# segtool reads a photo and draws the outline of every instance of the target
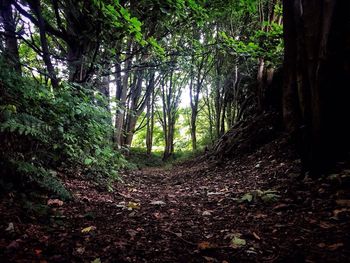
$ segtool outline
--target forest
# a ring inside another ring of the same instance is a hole
[[[350,112],[350,0],[48,0],[0,0],[0,262],[205,262],[209,263],[254,262],[348,262],[350,257],[350,127],[347,122]]]

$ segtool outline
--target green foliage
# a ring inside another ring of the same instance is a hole
[[[236,200],[239,202],[246,202],[251,203],[251,202],[260,200],[265,203],[272,203],[278,201],[278,200],[280,197],[280,195],[278,195],[278,192],[274,190],[268,190],[264,191],[260,190],[254,190],[254,191],[246,193],[239,199]]]
[[[46,86],[40,85],[29,78],[20,76],[10,70],[0,61],[0,148],[0,154],[2,161],[6,163],[10,170],[14,169],[16,173],[27,174],[26,179],[37,183],[44,188],[66,198],[68,194],[52,173],[48,172],[49,168],[64,165],[80,166],[87,173],[97,175],[103,178],[117,179],[117,170],[124,167],[127,163],[121,154],[113,149],[111,139],[113,131],[110,114],[104,106],[106,103],[102,95],[87,87],[65,83],[61,85],[59,89],[54,91]]]
[[[163,47],[161,47],[154,37],[150,37],[148,40],[148,42],[151,46],[154,52],[162,59],[166,58],[165,57],[165,51]]]
[[[108,1],[93,0],[93,2],[102,12],[105,18],[111,21],[109,22],[116,28],[126,32],[130,35],[132,35],[137,42],[142,45],[148,44],[145,40],[144,41],[141,26],[142,28],[142,22],[139,21],[137,17],[132,16],[129,10],[121,5],[118,0],[114,0],[112,4],[104,3]]]
[[[255,14],[253,13],[257,12],[258,1],[256,0],[240,0],[239,7],[242,11],[246,11],[252,14]]]
[[[283,26],[273,22],[269,23],[265,22],[264,24],[264,28],[268,28],[270,30],[256,30],[249,40],[242,41],[229,36],[224,32],[220,32],[220,35],[223,41],[227,46],[232,54],[243,57],[250,57],[255,59],[259,58],[263,58],[272,66],[276,67],[280,65],[282,61],[283,57],[283,52],[284,48],[283,41]]]
[[[185,161],[188,160],[192,159],[202,154],[202,151],[198,150],[194,152],[195,151],[190,150],[190,146],[188,149],[189,150],[179,150],[175,152],[170,161],[172,163],[180,163]]]
[[[202,153],[200,151],[194,152],[190,150],[183,150],[175,151],[174,155],[170,159],[165,162],[162,160],[163,156],[163,151],[154,151],[148,156],[144,148],[131,147],[127,157],[129,164],[127,168],[132,169],[139,169],[145,167],[161,167],[159,166],[171,167],[173,164],[182,162],[188,160],[197,156]]]
[[[159,152],[153,152],[149,155],[147,155],[145,149],[143,148],[138,148],[132,147],[127,157],[129,162],[129,163],[134,164],[130,166],[127,168],[133,169],[147,167],[154,167],[161,166],[163,165],[162,156],[162,152],[158,151]]]
[[[258,50],[257,55],[260,57],[265,58],[271,65],[275,67],[280,65],[283,59],[284,46],[283,41],[283,26],[278,24],[274,22],[269,23],[265,22],[263,26],[269,30],[260,30],[256,31],[254,36],[252,38]]]
[[[26,177],[29,182],[33,182],[37,184],[41,187],[48,191],[52,192],[61,198],[65,200],[72,198],[69,192],[68,192],[60,181],[56,176],[56,173],[53,171],[49,171],[42,167],[28,162],[18,161],[13,161],[14,169],[20,174]]]
[[[53,129],[44,122],[34,116],[30,115],[26,113],[19,113],[17,114],[7,110],[4,110],[3,113],[6,117],[4,122],[0,124],[0,132],[4,132],[17,133],[20,135],[32,136],[31,137],[45,141],[49,140],[48,139],[47,134]],[[5,105],[8,106],[15,106],[13,105]]]

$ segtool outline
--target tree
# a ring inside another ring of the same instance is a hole
[[[146,149],[147,155],[150,155],[152,151],[153,142],[154,122],[154,114],[155,114],[154,110],[156,101],[155,100],[156,93],[154,89],[153,89],[147,101],[146,110]]]
[[[165,145],[163,157],[163,160],[167,160],[173,155],[174,151],[175,122],[176,122],[180,96],[181,94],[181,90],[185,82],[185,78],[181,79],[179,73],[174,72],[174,68],[170,68],[165,77],[161,82],[160,88],[162,105],[162,116],[160,113],[158,116],[162,126],[163,130]]]
[[[350,110],[349,104],[350,92],[348,86],[350,82],[350,44],[350,18],[347,11],[350,10],[350,2],[341,0],[327,1],[296,1],[284,0],[283,4],[284,34],[285,46],[284,69],[285,75],[284,79],[283,112],[286,128],[297,140],[302,158],[304,169],[309,170],[314,174],[319,174],[327,169],[342,155],[348,151],[349,143],[349,126],[346,121]]]
[[[6,60],[17,72],[21,73],[21,67],[19,54],[18,47],[16,32],[16,26],[12,8],[13,0],[0,0],[0,21],[2,25],[4,30],[4,31],[0,33],[4,36],[5,42],[5,46],[4,51]]]
[[[27,2],[29,3],[29,5],[35,14],[37,18],[37,23],[39,30],[40,40],[42,52],[42,57],[47,69],[48,74],[51,80],[51,81],[53,88],[57,89],[58,87],[58,80],[56,75],[55,70],[51,61],[50,54],[47,37],[46,32],[46,23],[43,16],[41,8],[41,5],[39,0],[31,0]]]
[[[124,64],[124,76],[121,75],[122,71],[121,63],[120,58],[117,59],[116,66],[116,73],[115,77],[116,83],[116,93],[115,97],[117,102],[117,109],[115,119],[115,131],[114,138],[116,146],[119,147],[123,145],[123,131],[125,114],[126,106],[127,95],[129,86],[129,76],[132,64],[132,58],[131,54],[132,46],[132,40],[128,38],[126,46],[126,61],[122,64]]]
[[[191,133],[192,149],[194,152],[197,148],[196,123],[199,109],[199,101],[205,79],[207,75],[211,69],[213,64],[211,50],[206,50],[201,44],[199,40],[203,37],[203,41],[208,45],[210,43],[207,38],[211,39],[210,32],[208,35],[203,33],[196,28],[194,28],[193,37],[191,45],[192,53],[191,57],[190,74],[190,79],[189,88],[191,115],[190,123]]]

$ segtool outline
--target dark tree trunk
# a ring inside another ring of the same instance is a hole
[[[179,87],[176,86],[174,79],[174,73],[172,68],[169,75],[169,81],[163,79],[161,86],[161,97],[163,105],[162,112],[162,116],[160,120],[162,125],[164,136],[165,145],[164,149],[163,160],[165,161],[169,159],[173,155],[174,151],[174,141],[175,129],[176,117],[180,95],[181,93]]]
[[[46,35],[46,27],[44,17],[43,19],[40,3],[40,1],[36,0],[32,0],[34,1],[28,1],[28,4],[29,2],[31,8],[34,12],[37,17],[39,30],[40,39],[42,51],[42,57],[44,62],[47,69],[48,74],[51,80],[51,85],[52,83],[53,88],[57,89],[59,84],[59,82],[56,76],[55,70],[51,61],[48,43]]]
[[[349,130],[347,121],[350,110],[349,104],[350,94],[350,17],[348,13],[350,9],[350,1],[344,0],[285,0],[283,2],[284,8],[284,36],[285,44],[283,112],[286,128],[294,135],[297,140],[305,170],[309,170],[316,175],[323,172],[332,166],[337,159],[349,149]]]
[[[151,156],[153,141],[154,121],[154,112],[155,94],[153,89],[151,95],[147,100],[147,117],[146,115],[147,121],[147,125],[146,139],[147,155]]]
[[[121,76],[121,67],[120,63],[117,63],[116,68],[117,73],[116,74],[116,93],[117,109],[115,119],[115,129],[114,140],[117,148],[122,146],[123,131],[126,102],[128,89],[129,87],[129,77],[130,71],[132,64],[131,50],[132,44],[130,38],[127,43],[126,51],[129,58],[125,62],[125,72],[124,76]]]
[[[140,71],[140,72],[136,73],[136,79],[134,87],[130,91],[129,97],[130,97],[129,109],[127,119],[127,124],[125,130],[125,146],[131,146],[134,134],[140,129],[136,127],[137,121],[143,112],[152,93],[155,85],[155,73],[150,71],[148,79],[147,85],[143,92],[142,83],[144,79],[144,72]]]
[[[5,48],[5,58],[9,65],[10,65],[19,73],[21,72],[20,59],[19,57],[18,46],[16,35],[16,27],[12,11],[12,5],[13,0],[0,0],[0,18],[3,25],[4,30]]]

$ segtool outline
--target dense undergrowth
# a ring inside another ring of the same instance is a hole
[[[102,95],[86,86],[74,84],[63,83],[55,91],[47,85],[38,83],[29,77],[20,75],[8,69],[4,63],[0,61],[0,159],[1,173],[0,182],[1,188],[11,188],[15,185],[24,189],[38,186],[64,199],[71,198],[69,193],[64,187],[56,175],[58,167],[75,167],[83,170],[85,175],[93,175],[97,181],[107,183],[118,178],[118,169],[122,168],[128,164],[121,153],[113,149],[111,139],[113,132],[110,113],[105,106],[106,102]]]

